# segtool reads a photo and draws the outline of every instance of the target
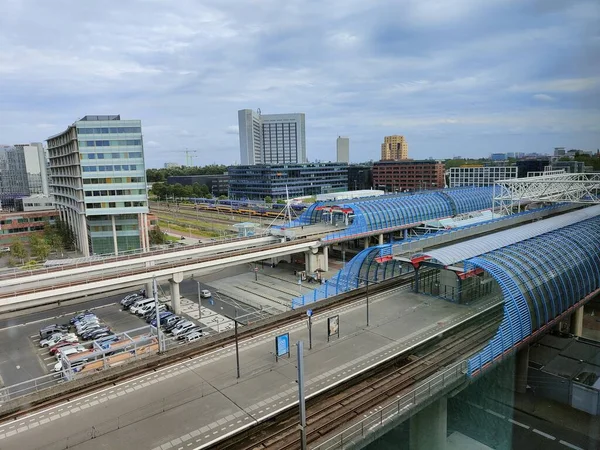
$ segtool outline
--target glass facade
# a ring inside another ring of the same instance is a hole
[[[317,163],[313,164],[290,164],[272,165],[232,166],[228,168],[230,189],[230,198],[237,199],[263,200],[267,195],[275,200],[280,199],[285,199],[288,194],[290,198],[304,196],[311,196],[324,193],[344,191],[348,189],[347,165],[335,163]]]
[[[148,207],[141,120],[121,120],[120,115],[110,116],[87,116],[76,122],[63,133],[48,139],[48,143],[52,173],[52,189],[59,207],[67,221],[71,223],[76,233],[81,236],[80,248],[88,247],[88,252],[98,254],[142,248],[147,239],[140,239],[140,224],[145,223],[144,215],[148,213]]]

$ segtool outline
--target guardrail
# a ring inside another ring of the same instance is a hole
[[[88,267],[105,264],[106,263],[126,261],[143,257],[156,256],[188,250],[199,249],[237,242],[242,242],[265,237],[267,236],[254,236],[250,237],[242,237],[223,239],[208,243],[199,243],[177,248],[171,248],[160,250],[156,250],[145,252],[141,251],[125,255],[117,256],[101,257],[85,262],[47,268],[30,270],[26,270],[15,268],[12,272],[0,274],[0,280],[20,278],[28,276],[59,272],[82,267]]]
[[[33,294],[41,292],[49,292],[64,288],[109,280],[117,280],[125,277],[139,275],[146,273],[153,273],[170,269],[178,269],[175,271],[187,271],[186,267],[215,260],[215,254],[209,256],[199,257],[182,261],[172,262],[164,262],[127,271],[123,271],[115,272],[115,268],[108,269],[106,274],[102,271],[98,274],[89,277],[81,278],[77,278],[72,281],[56,284],[43,286],[38,288],[28,289],[13,290],[0,293],[0,298],[8,298],[15,297],[19,295]],[[241,256],[259,252],[280,249],[297,245],[301,245],[307,242],[313,242],[309,239],[266,245],[259,248],[253,247],[248,247],[242,250],[237,250],[229,251],[221,257],[224,259]],[[263,256],[264,259],[270,256]],[[51,269],[48,273],[52,273]]]
[[[321,443],[310,448],[314,450],[334,450],[347,448],[362,441],[371,434],[381,430],[385,426],[409,413],[416,407],[428,402],[445,389],[452,386],[459,381],[467,379],[467,361],[462,361],[451,366],[442,372],[432,376],[399,399],[390,403],[334,436]]]

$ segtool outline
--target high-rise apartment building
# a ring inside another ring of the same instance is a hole
[[[260,110],[256,111],[246,109],[238,111],[239,134],[241,159],[241,165],[300,163],[306,163],[305,113],[282,114],[261,114]]]
[[[336,159],[338,163],[349,163],[349,137],[344,137],[338,136],[336,143]]]
[[[47,163],[44,149],[41,143],[33,143],[11,146],[0,146],[0,197],[5,208],[13,209],[15,206],[14,199],[30,196],[49,196],[47,168]]]
[[[140,248],[145,249],[149,248],[147,219],[148,205],[141,124],[141,120],[121,120],[119,115],[86,116],[69,126],[64,132],[48,138],[48,150],[51,170],[50,189],[54,197],[62,219],[70,225],[76,235],[78,247],[84,255],[114,253]]]
[[[400,135],[393,135],[384,137],[384,142],[381,146],[381,160],[404,160],[408,159],[408,145],[404,137]]]

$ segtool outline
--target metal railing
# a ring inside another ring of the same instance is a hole
[[[410,392],[366,417],[360,421],[351,425],[341,432],[321,443],[310,448],[314,450],[326,450],[343,449],[360,442],[367,436],[380,430],[385,426],[411,412],[414,408],[430,401],[445,389],[451,387],[458,382],[467,378],[467,361],[462,361],[451,366],[440,373],[433,375]]]
[[[30,270],[24,270],[17,267],[10,272],[5,272],[0,275],[0,280],[18,278],[42,274],[53,273],[83,267],[88,267],[110,263],[142,258],[142,257],[155,256],[189,250],[198,249],[231,243],[251,240],[266,237],[264,236],[254,236],[250,237],[239,237],[222,239],[207,243],[201,243],[159,250],[153,250],[145,252],[140,249],[136,250],[132,250],[127,254],[121,254],[118,256],[102,256],[79,263]]]

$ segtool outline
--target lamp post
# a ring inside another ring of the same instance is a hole
[[[201,288],[200,283],[201,282],[197,281],[198,295],[198,305],[199,319],[197,320],[201,321],[202,317],[201,308]]]
[[[366,317],[367,327],[369,327],[370,323],[369,302],[369,281],[371,281],[367,278],[363,278],[357,277],[357,280],[365,282],[366,288]],[[375,281],[372,282],[375,284],[379,284],[379,282]]]
[[[239,351],[238,330],[237,310],[237,306],[235,309],[234,315],[235,339],[236,357],[236,361],[237,377],[239,380],[240,376],[240,368]]]

